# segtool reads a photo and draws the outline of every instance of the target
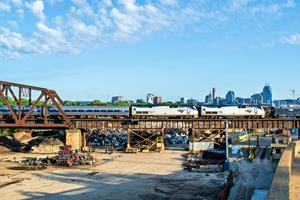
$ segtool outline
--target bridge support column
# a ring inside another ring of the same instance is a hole
[[[188,128],[189,142],[189,152],[193,153],[194,151],[194,147],[195,137],[195,133],[194,129],[190,128],[189,130]]]
[[[129,127],[127,130],[127,148],[131,148],[131,130]]]
[[[164,133],[165,129],[163,127],[161,130],[161,147],[160,152],[163,152],[165,150],[164,141]]]
[[[83,143],[82,138],[82,134],[80,130],[76,129],[72,129],[70,130],[66,130],[66,145],[72,146],[70,147],[74,150],[81,150]]]
[[[195,134],[194,129],[190,128],[189,130],[188,128],[188,133],[190,142],[192,142],[193,143],[195,139]]]

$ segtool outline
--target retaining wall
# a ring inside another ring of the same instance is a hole
[[[293,163],[294,158],[296,154],[300,151],[300,141],[298,141],[290,144],[284,151],[278,164],[277,168],[275,172],[271,186],[269,190],[269,194],[268,195],[267,200],[288,200],[289,198],[289,185]]]

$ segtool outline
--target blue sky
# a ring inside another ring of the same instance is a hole
[[[165,100],[176,100],[183,96],[202,100],[212,87],[217,87],[217,95],[224,96],[228,90],[234,90],[237,96],[248,97],[254,93],[260,92],[266,82],[271,85],[275,99],[292,97],[291,89],[296,89],[296,95],[300,97],[300,2],[291,0],[134,0],[0,0],[0,80],[17,82],[52,88],[58,91],[63,99],[84,100],[100,99],[108,101],[115,95],[122,95],[129,99],[145,98],[148,92],[163,96]]]

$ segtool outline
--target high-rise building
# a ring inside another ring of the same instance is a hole
[[[252,99],[250,98],[245,98],[244,100],[244,104],[249,105],[253,104],[252,103]]]
[[[216,97],[216,89],[214,87],[212,90],[212,100],[215,101]]]
[[[256,105],[261,105],[263,102],[263,96],[260,94],[255,94],[251,96],[251,104]]]
[[[185,97],[181,97],[180,100],[180,104],[186,104],[187,102],[187,98]]]
[[[214,104],[219,105],[221,104],[222,98],[220,97],[215,97],[214,102]]]
[[[245,103],[245,99],[241,97],[236,97],[236,100],[237,104],[242,105],[246,104]]]
[[[155,102],[153,103],[157,105],[162,103],[162,97],[160,96],[155,96],[153,100]]]
[[[271,105],[273,101],[272,100],[272,90],[269,84],[266,84],[264,88],[263,89],[262,95],[263,99],[263,103],[266,104]]]
[[[234,105],[235,103],[235,93],[233,91],[229,91],[226,95],[226,104],[229,105]]]
[[[213,103],[212,94],[211,93],[209,94],[205,97],[205,103],[208,104],[212,104]]]
[[[153,104],[154,102],[154,94],[148,93],[146,99],[147,99],[147,103],[149,103]]]
[[[112,103],[120,102],[124,102],[125,100],[126,99],[122,96],[113,96],[112,99]]]
[[[192,99],[187,100],[187,104],[192,105],[197,105],[198,101],[194,99],[190,98]]]

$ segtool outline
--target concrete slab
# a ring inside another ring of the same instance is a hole
[[[77,199],[81,200],[96,199],[174,199],[204,199],[216,199],[223,186],[225,181],[224,176],[217,174],[211,174],[188,172],[182,169],[183,156],[187,152],[179,151],[166,151],[163,153],[149,153],[131,154],[115,153],[111,155],[107,155],[98,153],[95,155],[100,164],[91,167],[87,166],[76,168],[55,168],[51,167],[40,171],[14,171],[7,168],[12,163],[0,163],[0,174],[8,179],[15,178],[23,178],[22,182],[5,186],[0,191],[0,199],[61,199]]]

